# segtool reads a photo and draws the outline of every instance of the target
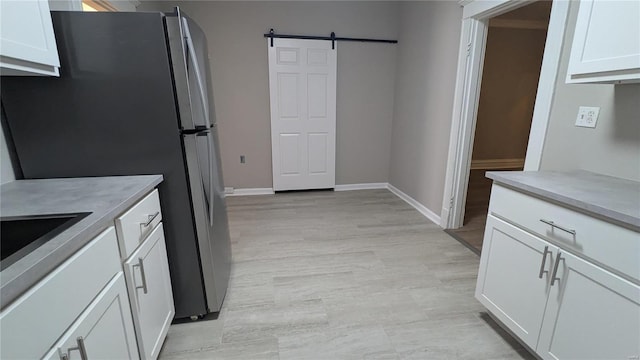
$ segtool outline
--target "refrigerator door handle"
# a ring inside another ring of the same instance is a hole
[[[209,165],[209,218],[210,226],[213,226],[214,214],[214,191],[215,193],[214,184],[214,173],[213,166],[214,168],[213,157],[213,152],[212,135],[210,131],[208,131],[207,136],[208,161]]]
[[[205,117],[207,127],[211,126],[209,115],[208,102],[207,98],[206,98],[201,74],[200,73],[199,65],[197,59],[193,42],[189,28],[188,23],[186,18],[182,18],[185,39],[187,43],[188,57],[192,64],[195,74],[200,95],[202,105]]]

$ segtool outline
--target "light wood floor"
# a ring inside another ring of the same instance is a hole
[[[484,308],[473,297],[479,260],[477,256],[386,189],[343,192],[311,192],[228,198],[233,255],[232,275],[226,300],[218,319],[172,325],[160,356],[164,359],[476,359],[518,359],[531,357],[519,344],[503,331],[483,312]]]

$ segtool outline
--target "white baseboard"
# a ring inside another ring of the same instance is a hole
[[[259,195],[263,195],[274,194],[273,188],[254,188],[236,189],[232,187],[225,187],[225,194],[228,196],[238,196]],[[388,189],[388,183],[362,183],[360,184],[354,184],[336,185],[334,189],[336,191],[349,191],[354,190],[377,189]]]
[[[389,183],[388,189],[397,196],[406,202],[413,207],[424,216],[436,224],[440,226],[441,218],[435,213],[411,197],[394,186]]]
[[[472,160],[471,165],[471,169],[474,170],[478,169],[487,170],[513,169],[522,168],[524,167],[525,159],[480,159],[478,160]]]
[[[431,221],[440,226],[442,226],[441,221],[441,217],[408,195],[389,183],[364,183],[360,184],[353,184],[335,185],[335,191],[346,191],[372,189],[387,189],[413,207],[424,216]],[[253,188],[237,189],[230,187],[226,187],[225,192],[226,196],[240,196],[263,195],[270,195],[274,194],[273,188]]]
[[[354,190],[377,189],[387,189],[388,187],[388,183],[362,183],[358,184],[353,184],[335,185],[334,191],[349,191]]]
[[[273,188],[251,188],[237,189],[230,187],[226,187],[225,192],[226,196],[240,196],[263,195],[273,195],[274,193]]]

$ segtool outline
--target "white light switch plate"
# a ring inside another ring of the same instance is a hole
[[[600,108],[598,107],[592,107],[580,106],[579,109],[577,118],[574,126],[593,128],[595,128]]]

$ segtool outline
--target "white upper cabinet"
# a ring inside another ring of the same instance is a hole
[[[615,83],[640,82],[640,1],[616,0],[611,1],[599,0],[581,0],[570,57],[570,61],[567,74],[567,83]]]
[[[48,1],[44,0],[0,0],[0,75],[49,75],[58,76],[60,64],[55,39]]]

